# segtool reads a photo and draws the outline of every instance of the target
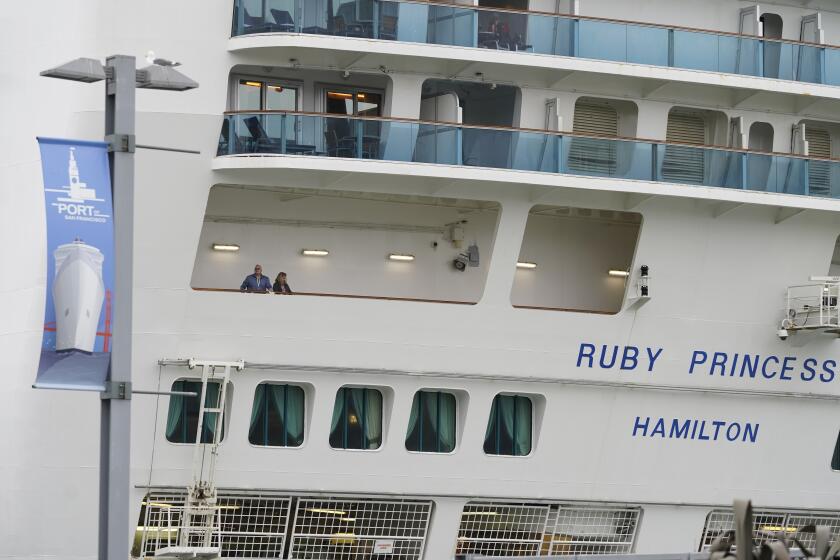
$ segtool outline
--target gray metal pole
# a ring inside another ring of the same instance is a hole
[[[110,56],[106,62],[108,77],[106,81],[105,134],[111,137],[112,149],[109,154],[114,211],[114,260],[115,275],[113,301],[113,342],[108,380],[112,384],[126,384],[128,398],[103,397],[101,404],[99,541],[98,556],[100,560],[126,560],[130,553],[130,430],[131,410],[130,406],[133,260],[134,155],[136,66],[134,56]]]

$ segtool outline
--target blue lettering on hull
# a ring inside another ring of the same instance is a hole
[[[756,423],[735,421],[700,419],[684,419],[642,416],[636,416],[632,428],[632,437],[644,437],[658,439],[680,439],[700,441],[721,441],[753,444],[757,442],[760,424]]]

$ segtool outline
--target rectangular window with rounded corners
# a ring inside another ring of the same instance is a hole
[[[249,431],[249,442],[255,445],[275,447],[298,447],[302,445],[304,438],[305,394],[303,389],[299,386],[283,384],[261,383],[255,391]]]
[[[556,206],[536,205],[529,213],[516,270],[511,297],[512,306],[519,308],[610,314],[616,314],[621,310],[625,297],[638,284],[638,276],[631,271],[642,223],[642,214],[632,212]]]
[[[500,210],[497,202],[381,193],[369,193],[242,185],[218,185],[211,188],[191,281],[192,288],[199,291],[229,292],[237,297],[266,297],[254,294],[240,295],[242,285],[256,285],[256,279],[246,280],[260,263],[263,290],[286,296],[392,300],[465,305],[477,304],[484,292]],[[270,298],[269,306],[278,304],[279,298]],[[285,273],[285,283],[279,273]]]
[[[173,395],[170,397],[166,429],[166,439],[173,443],[196,443],[200,405],[200,397],[202,390],[202,382],[197,380],[178,380],[173,383],[171,391],[176,392],[183,392],[196,393],[196,396]],[[205,411],[201,439],[201,443],[212,443],[219,416],[218,412]],[[208,382],[205,397],[205,408],[219,408],[221,384],[217,382]],[[224,439],[224,424],[221,428],[220,441]]]
[[[355,387],[341,387],[337,393],[333,413],[329,440],[331,447],[338,449],[348,449],[371,450],[377,449],[382,445],[383,423],[383,401],[382,394],[378,389]]]
[[[494,399],[492,406],[485,436],[484,449],[485,453],[493,455],[524,456],[530,454],[532,447],[533,415],[533,405],[529,396],[498,394]]]
[[[415,393],[411,410],[405,445],[407,450],[419,452],[450,453],[455,449],[456,435],[457,399],[452,393],[437,391],[422,390]]]

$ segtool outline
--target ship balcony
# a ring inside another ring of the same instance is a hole
[[[616,137],[602,137],[538,130],[476,126],[390,118],[350,117],[292,112],[228,113],[224,118],[217,156],[303,156],[493,169],[602,178],[640,182],[663,183],[676,186],[717,187],[731,191],[758,192],[840,199],[840,161],[774,153]],[[706,191],[700,198],[717,196]]]
[[[529,64],[526,57],[540,55],[697,71],[840,87],[840,48],[821,44],[772,39],[734,33],[581,16],[506,9],[502,10],[408,1],[374,0],[343,3],[334,7],[333,3],[296,0],[236,0],[232,30],[233,37],[286,33],[376,40],[496,51],[496,59],[514,52],[519,64]],[[589,71],[611,71],[589,64]],[[251,47],[255,45],[232,45],[232,50]],[[297,47],[301,44],[277,43],[277,46]],[[533,64],[546,65],[543,57]],[[715,81],[707,80],[711,85],[721,85]],[[272,46],[270,41],[259,46]],[[373,48],[367,56],[377,53]]]

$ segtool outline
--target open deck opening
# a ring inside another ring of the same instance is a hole
[[[191,283],[193,289],[238,292],[257,264],[261,265],[262,286],[246,286],[244,290],[303,295],[417,300],[446,303],[476,304],[483,293],[500,207],[494,202],[352,192],[218,185],[211,189]],[[286,287],[276,291],[279,272],[286,272]]]

